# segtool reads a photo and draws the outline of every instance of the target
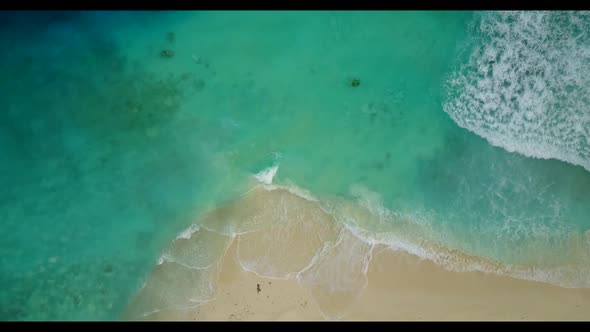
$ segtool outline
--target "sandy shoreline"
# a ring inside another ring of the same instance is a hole
[[[590,289],[563,288],[545,283],[521,280],[482,272],[458,272],[450,271],[428,260],[380,245],[371,246],[348,235],[334,224],[327,215],[308,201],[282,190],[273,192],[257,191],[237,203],[211,214],[219,220],[220,216],[228,220],[238,216],[254,215],[260,227],[225,240],[226,250],[220,251],[216,270],[216,294],[210,301],[182,310],[162,310],[139,318],[149,320],[185,320],[189,321],[266,320],[292,321],[309,320],[559,320],[590,320]],[[190,239],[180,240],[186,248],[192,242],[202,247],[204,239],[214,238],[208,230],[203,233],[195,233]],[[286,279],[261,277],[255,273],[246,271],[243,267],[270,275],[289,275]],[[151,300],[167,292],[167,288],[152,289]],[[167,287],[178,280],[173,277],[159,282]],[[190,252],[211,252],[206,246]],[[324,252],[318,260],[315,252]],[[217,236],[218,249],[221,238]]]
[[[582,321],[590,319],[590,290],[568,289],[537,282],[526,281],[477,272],[456,272],[448,271],[430,262],[405,253],[377,247],[367,275],[368,284],[359,297],[347,310],[342,320],[509,320],[574,320]],[[264,278],[243,270],[236,259],[236,246],[234,241],[224,260],[218,283],[218,292],[216,298],[200,306],[182,311],[164,311],[144,317],[149,320],[231,321],[235,320],[256,321],[319,321],[329,319],[325,317],[310,292],[293,279],[287,280]]]

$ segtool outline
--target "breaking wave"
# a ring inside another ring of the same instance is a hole
[[[484,138],[493,145],[531,157],[546,159],[556,159],[581,166],[590,171],[590,12],[495,12],[482,14],[473,22],[472,36],[467,48],[472,49],[467,61],[454,72],[446,83],[447,99],[443,108],[458,125]]]

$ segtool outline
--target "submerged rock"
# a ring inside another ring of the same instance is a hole
[[[167,35],[167,39],[169,42],[173,42],[175,41],[175,37],[176,37],[174,32],[168,32]]]
[[[161,51],[160,55],[164,58],[171,58],[175,55],[174,51],[167,49],[165,49]]]

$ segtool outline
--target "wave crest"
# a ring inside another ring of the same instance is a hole
[[[459,70],[453,73],[447,83],[447,100],[443,108],[458,125],[486,139],[493,145],[501,147],[510,152],[517,152],[526,156],[545,159],[557,159],[590,169],[590,12],[502,12],[498,13],[486,13],[481,16],[470,44],[473,48],[467,63],[462,65]]]

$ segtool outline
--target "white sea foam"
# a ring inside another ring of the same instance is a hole
[[[158,258],[157,265],[160,265],[169,260],[169,258],[167,254],[165,253],[163,254]]]
[[[486,139],[493,145],[531,157],[547,159],[557,159],[590,169],[590,12],[502,12],[482,14],[473,34],[473,50],[467,63],[454,73],[447,83],[447,100],[443,108],[457,124]]]
[[[276,174],[278,170],[278,166],[276,165],[265,169],[258,173],[254,175],[256,179],[264,184],[268,185],[272,184],[273,179]]]
[[[192,235],[193,234],[201,229],[200,228],[198,225],[192,224],[186,229],[181,232],[176,238],[177,239],[190,239]]]
[[[285,190],[296,196],[297,196],[306,200],[315,202],[319,200],[309,191],[292,184],[279,185],[277,184],[271,184],[269,185],[264,185],[262,188],[266,190],[272,191],[273,190]]]

